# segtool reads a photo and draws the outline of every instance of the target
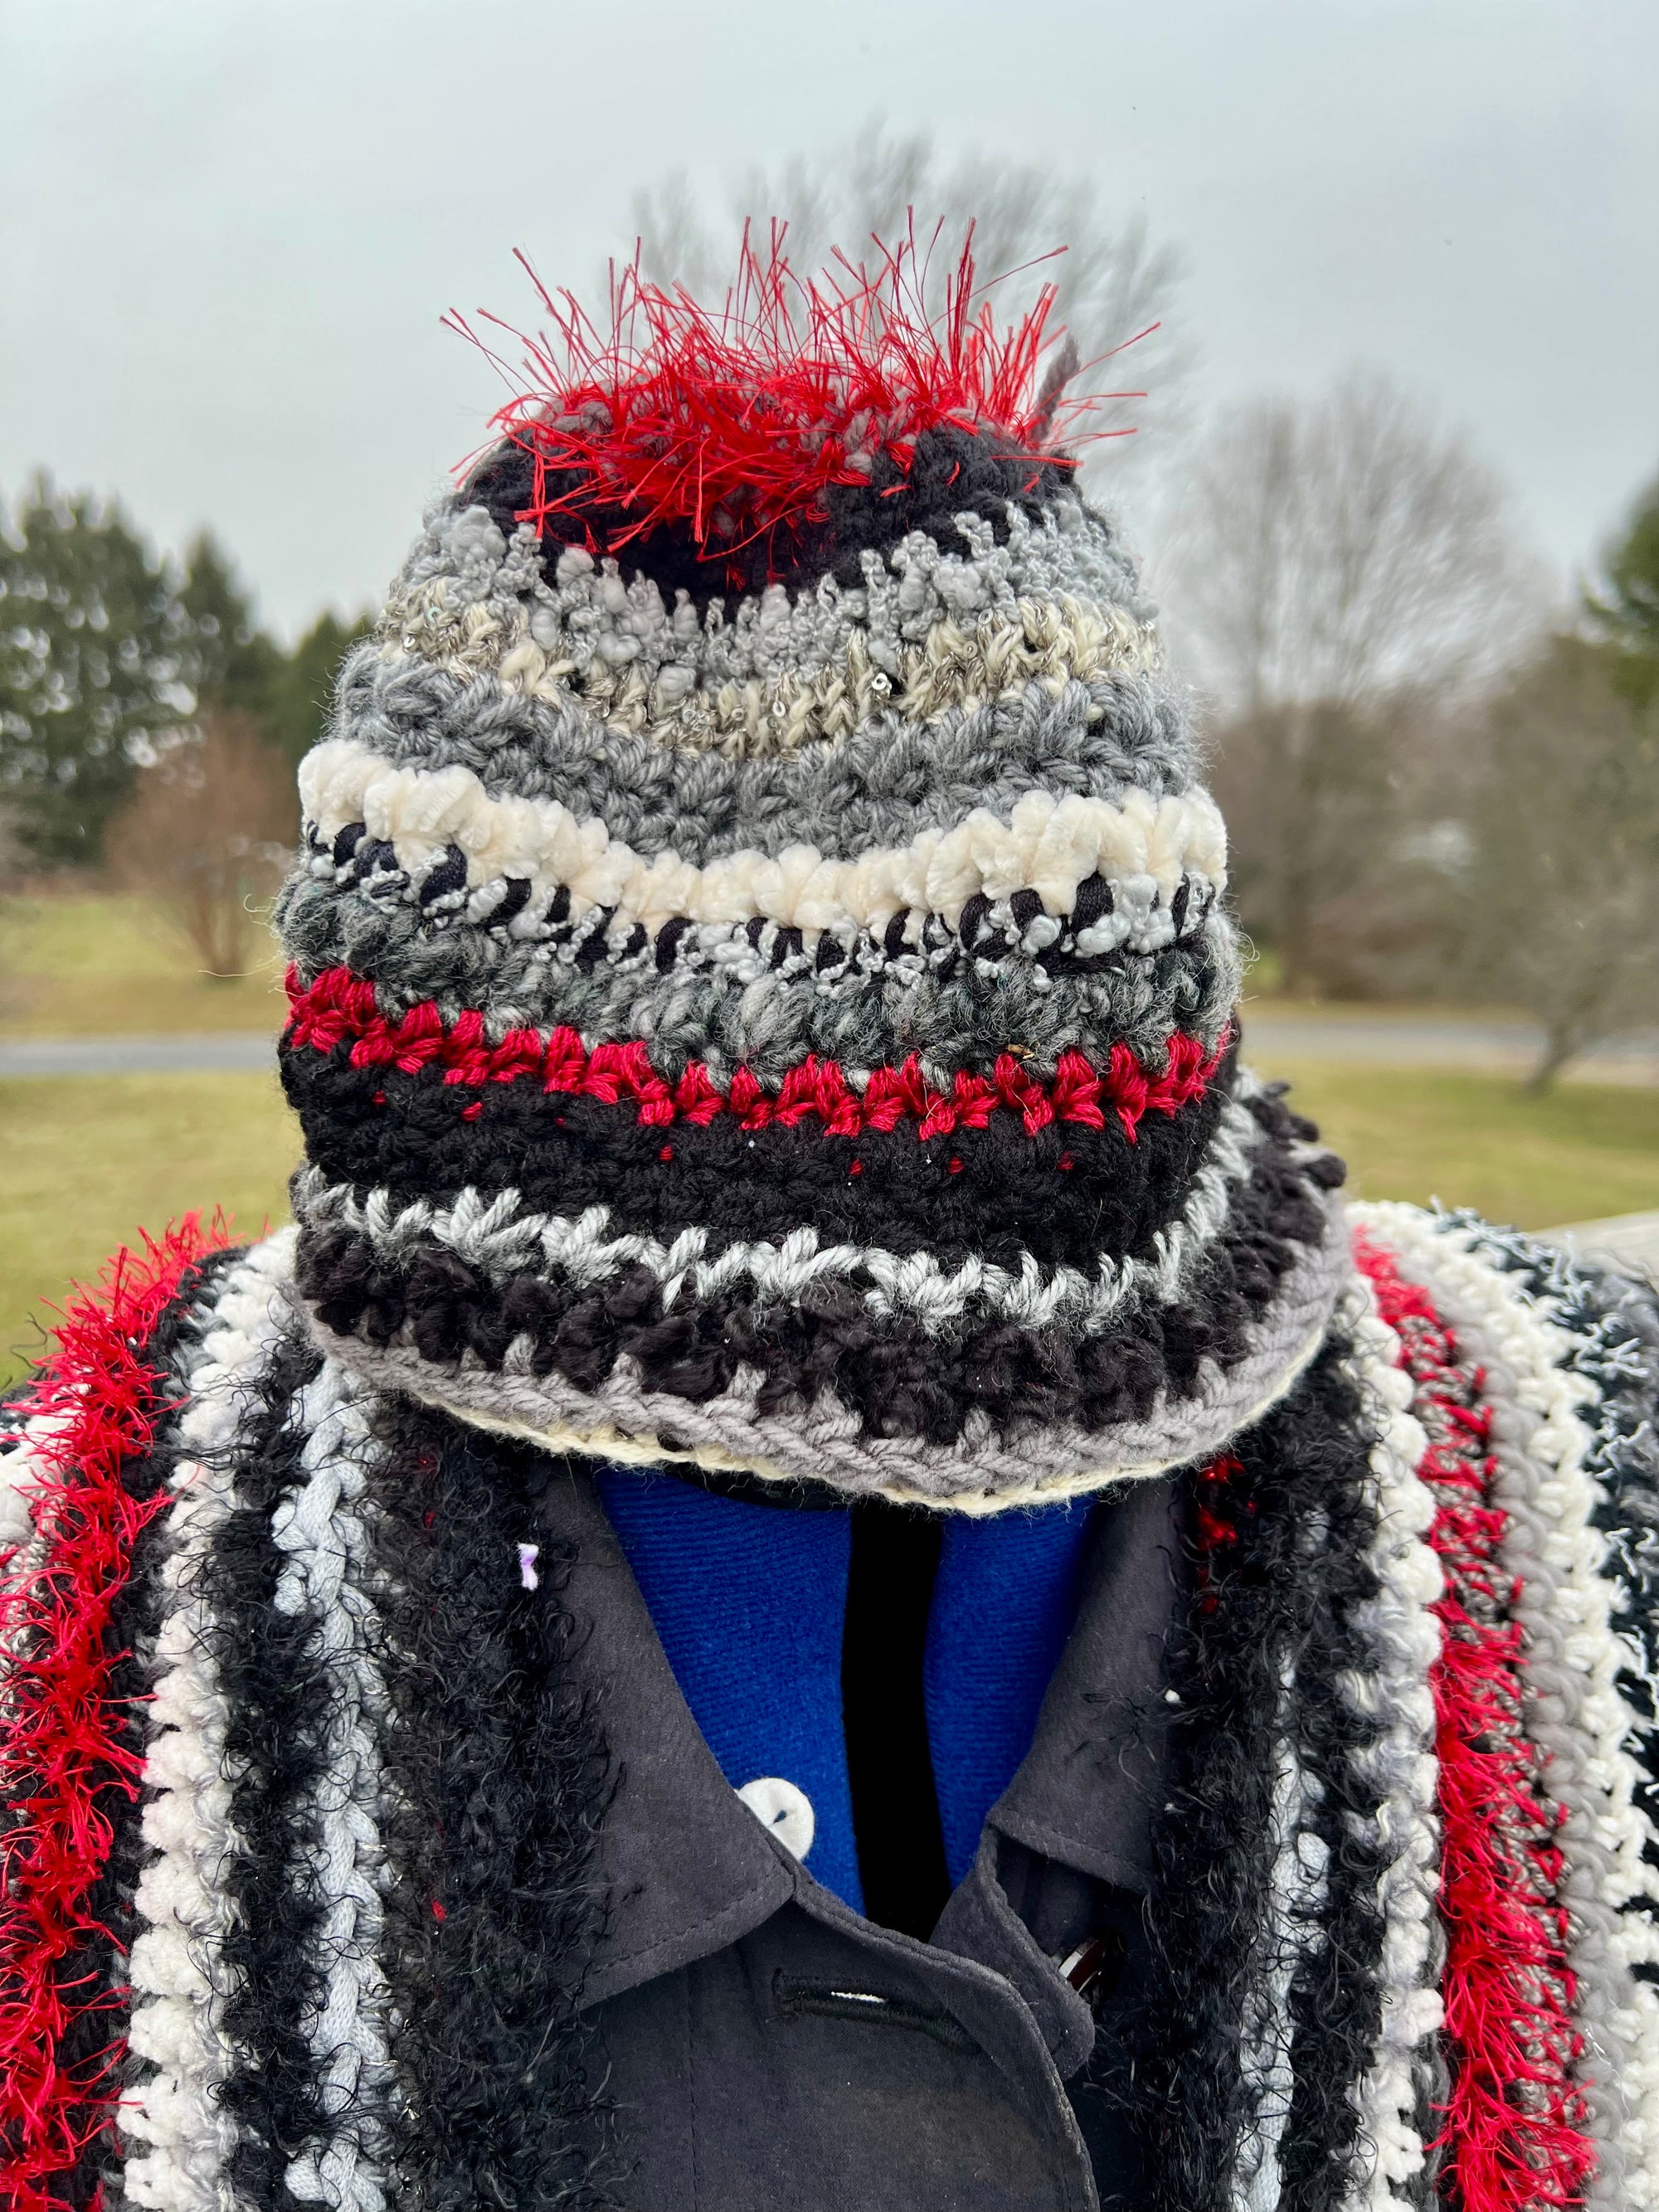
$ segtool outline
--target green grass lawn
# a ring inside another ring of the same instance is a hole
[[[40,1346],[39,1301],[61,1298],[70,1279],[91,1280],[106,1255],[143,1225],[155,1231],[185,1210],[224,1206],[246,1236],[285,1217],[285,1180],[298,1155],[297,1129],[271,1077],[213,1073],[0,1082],[0,1374],[14,1375]],[[1497,1218],[1528,1227],[1659,1207],[1659,1090],[1569,1085],[1537,1101],[1506,1078],[1311,1065],[1269,1069],[1295,1080],[1297,1099],[1349,1161],[1360,1194],[1474,1205]]]
[[[1540,1099],[1528,1096],[1510,1076],[1287,1062],[1264,1067],[1261,1072],[1291,1079],[1294,1101],[1350,1164],[1350,1188],[1357,1195],[1473,1206],[1496,1221],[1530,1228],[1659,1208],[1659,1089],[1565,1083]]]
[[[274,942],[258,936],[257,964],[251,974],[228,981],[209,977],[178,934],[144,901],[106,893],[0,898],[0,1036],[276,1030],[283,1018],[282,960]]]
[[[298,1131],[272,1075],[228,1073],[0,1081],[0,1381],[15,1376],[41,1348],[42,1302],[60,1300],[71,1281],[92,1281],[108,1254],[143,1227],[155,1231],[191,1209],[225,1208],[246,1237],[287,1218],[286,1182],[299,1152]]]

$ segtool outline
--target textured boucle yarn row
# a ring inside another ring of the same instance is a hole
[[[744,458],[704,371],[677,368],[672,317],[626,372],[516,403],[501,438],[430,512],[374,635],[345,665],[330,732],[301,770],[307,851],[281,908],[295,995],[283,1072],[307,1135],[299,1274],[323,1343],[441,1405],[471,1405],[489,1375],[525,1428],[568,1447],[813,1478],[975,1507],[1097,1483],[1205,1449],[1238,1409],[1269,1402],[1311,1354],[1335,1295],[1330,1162],[1241,1083],[1228,1045],[1238,972],[1219,814],[1202,788],[1183,696],[1162,672],[1155,621],[1115,528],[1080,499],[1029,331],[958,321],[896,372],[861,325],[830,317],[797,359],[769,319],[720,331],[723,374],[788,431]],[[487,1261],[453,1224],[499,1223]]]

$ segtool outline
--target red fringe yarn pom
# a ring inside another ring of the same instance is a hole
[[[813,278],[796,274],[784,252],[785,226],[775,223],[764,252],[744,228],[736,279],[719,308],[644,278],[636,261],[612,277],[609,330],[599,329],[568,291],[550,294],[531,273],[552,327],[537,337],[511,332],[525,350],[520,370],[508,370],[459,316],[448,319],[526,388],[498,412],[491,427],[533,456],[535,494],[523,517],[543,531],[560,515],[581,514],[589,550],[615,554],[633,539],[668,526],[686,528],[702,557],[713,560],[822,522],[828,488],[866,483],[884,457],[905,473],[921,435],[943,426],[992,434],[1006,454],[1073,466],[1064,452],[1097,397],[1062,397],[1076,359],[1052,325],[1058,288],[1045,283],[1030,311],[1001,326],[975,270],[971,228],[937,311],[930,311],[928,255],[910,231],[891,247],[875,239],[873,269],[842,257]],[[592,544],[591,513],[596,503],[624,517],[605,545]]]

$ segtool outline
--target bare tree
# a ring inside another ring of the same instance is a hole
[[[118,884],[151,901],[194,951],[209,977],[228,980],[246,973],[267,932],[260,908],[275,895],[297,829],[290,780],[281,759],[244,717],[211,709],[201,715],[196,733],[164,752],[141,772],[133,798],[111,830],[111,874]]]
[[[1640,708],[1619,683],[1609,650],[1561,637],[1494,701],[1487,713],[1468,808],[1469,857],[1462,880],[1466,963],[1473,981],[1530,1011],[1543,1028],[1546,1042],[1528,1087],[1542,1091],[1569,1060],[1626,1025],[1659,1020],[1659,702]]]
[[[1091,180],[976,151],[949,160],[928,134],[896,135],[872,118],[850,143],[793,156],[774,172],[753,169],[728,184],[724,205],[711,205],[681,168],[637,193],[633,206],[643,273],[664,284],[682,283],[702,298],[719,298],[732,276],[738,238],[746,220],[763,239],[773,219],[787,222],[787,247],[793,268],[807,275],[828,265],[837,248],[855,264],[869,257],[872,235],[892,244],[913,221],[920,242],[942,225],[930,264],[935,284],[956,266],[970,222],[980,280],[996,280],[998,308],[1016,316],[1045,282],[1058,286],[1057,319],[1073,336],[1082,367],[1079,392],[1133,386],[1146,398],[1103,398],[1095,416],[1103,437],[1085,451],[1098,467],[1127,462],[1150,429],[1167,434],[1184,401],[1190,366],[1187,351],[1166,320],[1181,283],[1180,258],[1168,247],[1153,246],[1139,215],[1115,221]]]
[[[1234,824],[1235,881],[1243,916],[1277,951],[1287,989],[1326,986],[1353,932],[1329,926],[1339,905],[1352,924],[1412,817],[1407,799],[1418,780],[1413,741],[1428,711],[1478,691],[1538,629],[1539,592],[1500,483],[1458,437],[1443,433],[1382,379],[1356,375],[1321,401],[1261,400],[1221,420],[1205,441],[1176,512],[1170,561],[1176,648],[1214,698],[1220,715],[1217,785]]]

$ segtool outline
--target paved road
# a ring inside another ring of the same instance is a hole
[[[1246,1054],[1258,1065],[1305,1060],[1343,1063],[1522,1073],[1535,1063],[1542,1042],[1540,1032],[1525,1022],[1408,1017],[1263,1013],[1254,1015],[1247,1004],[1243,1013]],[[1659,1036],[1643,1035],[1610,1041],[1576,1064],[1572,1072],[1586,1079],[1632,1083],[1659,1083]]]
[[[1354,1065],[1432,1066],[1496,1072],[1523,1072],[1537,1056],[1538,1034],[1524,1023],[1377,1016],[1254,1014],[1245,1007],[1246,1049],[1253,1060],[1270,1071],[1276,1063],[1312,1060]],[[264,1070],[273,1066],[273,1040],[263,1034],[182,1033],[177,1035],[0,1040],[0,1078]],[[1659,1036],[1616,1041],[1577,1065],[1584,1078],[1619,1082],[1659,1084]]]
[[[0,1042],[0,1078],[82,1076],[149,1073],[198,1073],[271,1069],[274,1066],[274,1041],[268,1034],[180,1033],[175,1035],[27,1039]]]

